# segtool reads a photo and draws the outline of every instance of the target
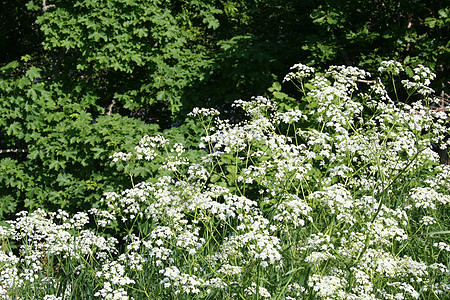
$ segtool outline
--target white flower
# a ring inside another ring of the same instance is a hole
[[[450,252],[450,245],[449,245],[444,242],[437,242],[439,243],[434,243],[433,246],[439,248],[441,251],[445,251]]]
[[[293,70],[295,71],[289,73],[284,77],[283,82],[285,82],[290,81],[294,79],[300,81],[304,79],[313,75],[315,71],[314,68],[306,66],[306,65],[299,63],[294,65],[289,69]]]
[[[56,295],[48,294],[44,296],[43,300],[62,300],[62,297],[57,297]]]
[[[200,108],[196,107],[187,115],[193,117],[199,117],[197,116],[203,117],[212,116],[216,116],[220,114],[216,109],[210,108]]]
[[[308,286],[312,287],[314,291],[318,297],[333,297],[343,293],[345,287],[347,283],[345,279],[334,276],[322,276],[315,274],[309,278],[308,282]]]
[[[436,223],[436,221],[433,217],[427,216],[423,216],[420,222],[421,223],[426,226],[428,226]]]
[[[246,287],[243,291],[247,293],[247,295],[252,296],[259,294],[260,297],[265,298],[271,298],[271,294],[269,293],[267,289],[261,286],[256,286],[258,285],[254,282],[252,282],[250,286]],[[257,291],[258,289],[258,293]]]
[[[116,152],[111,156],[109,157],[113,159],[111,160],[114,162],[121,161],[125,161],[125,162],[130,160],[132,156],[132,154],[130,153]]]
[[[400,72],[404,71],[403,67],[400,63],[393,60],[388,60],[390,61],[382,61],[380,65],[381,65],[378,69],[379,72],[382,73],[384,72],[389,73],[393,75],[399,75]]]
[[[436,204],[441,204],[446,205],[450,203],[450,196],[442,194],[437,192],[433,189],[428,187],[418,187],[410,190],[410,197],[413,201],[415,208],[424,208],[436,209]]]

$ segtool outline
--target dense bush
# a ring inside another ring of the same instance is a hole
[[[143,137],[133,151],[116,153],[110,158],[125,171],[138,165],[159,164],[157,172],[146,181],[134,182],[131,189],[106,193],[96,208],[70,215],[61,210],[54,212],[37,211],[20,213],[1,227],[2,249],[0,253],[0,293],[5,297],[60,299],[64,298],[83,299],[89,298],[120,299],[137,298],[272,299],[444,299],[449,292],[449,242],[450,166],[439,164],[439,157],[432,149],[433,145],[444,148],[448,146],[445,142],[447,115],[428,106],[435,101],[429,86],[434,76],[427,67],[417,66],[412,77],[402,82],[407,98],[401,100],[386,92],[384,85],[394,81],[402,70],[401,65],[389,60],[378,69],[383,76],[372,81],[370,73],[354,67],[333,66],[321,74],[301,64],[295,65],[284,81],[295,83],[304,96],[295,108],[283,110],[273,101],[260,96],[248,101],[235,101],[235,107],[245,112],[247,120],[235,123],[220,119],[215,109],[195,108],[189,116],[204,130],[189,128],[203,133],[197,149],[189,150],[195,140],[172,131],[173,141],[161,134]]]
[[[5,217],[21,210],[41,208],[52,209],[63,208],[73,212],[89,207],[96,203],[105,191],[130,187],[129,176],[118,170],[110,161],[109,157],[114,151],[131,150],[143,135],[158,131],[158,126],[154,124],[146,124],[142,121],[115,114],[100,114],[95,111],[102,110],[95,103],[95,96],[83,90],[70,90],[58,82],[48,80],[41,74],[42,70],[31,66],[25,73],[18,63],[12,63],[0,69],[0,102],[0,171],[0,216]],[[134,170],[132,174],[139,177],[148,173],[141,170]]]

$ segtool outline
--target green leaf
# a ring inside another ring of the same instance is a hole
[[[1,70],[9,70],[17,68],[20,65],[19,62],[15,61],[13,61],[9,63],[8,64],[1,68]]]
[[[448,9],[440,9],[438,12],[440,18],[448,18],[449,16],[450,9],[446,8]]]
[[[135,54],[131,56],[131,60],[137,63],[137,65],[142,65],[143,63],[141,55],[137,54]]]
[[[273,93],[273,95],[276,99],[280,99],[281,100],[286,98],[287,96],[288,98],[288,95],[282,92],[279,92],[277,91]]]
[[[405,69],[405,73],[410,77],[414,76],[414,72],[411,67],[407,66],[403,69]]]
[[[220,181],[222,177],[217,174],[213,174],[210,178],[210,181],[211,183],[215,183],[219,181],[219,179]]]
[[[27,97],[29,97],[34,100],[36,100],[38,97],[36,92],[32,87],[28,89],[27,92]]]
[[[436,26],[437,20],[434,18],[428,18],[426,19],[425,20],[425,24],[427,24],[430,28],[434,28]]]
[[[23,89],[26,86],[30,85],[31,82],[30,79],[25,77],[22,77],[20,78],[15,82],[17,86],[19,89]]]
[[[39,152],[39,151],[35,149],[35,150],[30,151],[28,155],[28,158],[32,160],[33,160],[37,159]]]
[[[26,72],[26,76],[31,80],[33,80],[37,78],[40,78],[40,71],[41,71],[40,69],[33,66]]]
[[[135,34],[140,38],[145,37],[148,35],[148,31],[147,28],[139,28],[134,30],[134,34]]]
[[[163,89],[162,91],[159,91],[156,96],[156,99],[160,101],[164,100],[166,95],[166,93]]]
[[[104,149],[96,147],[93,147],[91,150],[95,152],[93,158],[94,156],[94,160],[95,159],[101,158],[100,157],[105,151]]]
[[[72,182],[67,174],[60,174],[62,173],[58,174],[57,179],[56,179],[59,185],[62,186],[67,186],[72,184],[74,182]]]
[[[34,1],[29,1],[26,5],[26,7],[27,9],[32,11],[36,11],[40,10],[40,7],[33,2]]]
[[[271,92],[277,91],[281,91],[282,87],[280,83],[278,82],[273,82],[272,86],[267,90]]]
[[[18,122],[14,122],[8,127],[7,132],[8,135],[12,135],[16,136],[20,134],[18,133],[21,133],[21,126]]]
[[[423,235],[428,235],[432,236],[437,235],[449,235],[450,233],[450,231],[437,231],[435,232],[426,233]]]
[[[49,169],[51,169],[58,170],[60,166],[59,162],[56,160],[52,160],[54,161],[51,161],[49,165]]]

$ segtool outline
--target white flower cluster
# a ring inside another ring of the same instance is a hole
[[[129,298],[126,291],[124,290],[124,286],[136,283],[135,281],[126,276],[126,270],[124,266],[118,261],[114,261],[106,263],[102,266],[102,271],[98,271],[96,274],[98,278],[103,278],[103,288],[97,291],[95,295],[96,297],[100,297],[103,299],[119,300],[126,299],[128,300]]]
[[[0,228],[0,240],[15,243],[19,249],[0,248],[0,297],[9,298],[14,290],[32,284],[40,291],[36,298],[59,299],[60,294],[44,294],[43,283],[53,284],[53,278],[42,279],[49,256],[57,257],[62,264],[66,260],[81,262],[74,272],[93,273],[96,297],[107,299],[128,299],[133,296],[168,298],[180,297],[226,299],[283,297],[287,299],[414,299],[449,293],[447,258],[450,247],[444,236],[448,218],[444,214],[450,203],[450,166],[438,166],[439,158],[431,149],[432,145],[445,146],[446,117],[432,111],[420,102],[399,105],[393,102],[381,81],[366,81],[370,74],[358,68],[338,66],[328,68],[324,75],[312,78],[304,99],[308,104],[306,109],[281,111],[273,101],[258,96],[248,101],[237,100],[234,105],[247,113],[249,119],[238,124],[216,118],[212,119],[207,135],[201,138],[202,157],[192,157],[182,144],[171,142],[161,135],[143,137],[133,154],[115,153],[112,160],[128,163],[134,158],[160,163],[158,175],[123,191],[106,193],[95,208],[71,215],[63,211],[49,213],[39,210],[31,213],[23,212]],[[285,80],[303,80],[314,75],[314,69],[298,64]],[[427,86],[433,76],[426,68],[418,67],[414,81]],[[100,231],[123,233],[120,242],[87,228],[92,218]],[[379,71],[397,75],[403,68],[391,60],[382,64]],[[195,118],[216,117],[216,110],[196,108],[190,115]],[[358,86],[360,80],[371,85],[362,92]],[[413,246],[417,239],[426,246],[416,250]]]
[[[358,89],[356,82],[359,79],[365,79],[372,76],[370,73],[356,67],[348,66],[331,66],[326,72],[326,76],[330,76],[334,81],[334,86],[338,87],[341,89],[351,93]]]
[[[140,140],[139,144],[135,148],[137,159],[144,159],[148,161],[152,160],[157,156],[157,152],[156,149],[160,149],[165,147],[168,143],[169,141],[161,135],[156,135],[158,136],[145,136]]]
[[[392,101],[384,85],[381,81],[382,80],[377,80],[374,84],[370,86],[371,92],[378,96],[379,96],[382,101]],[[372,102],[373,105],[377,105],[378,103],[376,102]],[[371,99],[370,95],[367,95],[368,99]]]
[[[340,66],[335,66],[328,69],[324,77],[320,76],[313,79],[311,83],[315,88],[309,91],[306,98],[308,102],[313,102],[318,106],[314,109],[310,110],[309,115],[314,117],[314,119],[328,127],[333,128],[339,133],[347,134],[347,130],[355,125],[355,120],[357,120],[364,106],[352,97],[352,93],[358,89],[356,82],[357,79],[369,77],[370,74],[360,69],[354,67]],[[331,77],[331,81],[326,77]]]
[[[3,300],[8,298],[8,289],[15,287],[20,289],[23,284],[24,279],[19,276],[19,265],[20,259],[11,252],[7,253],[3,252],[0,252],[0,264],[1,268],[0,273],[0,296]]]
[[[125,162],[130,160],[132,156],[132,154],[130,153],[116,152],[109,158],[112,158],[113,163],[114,162],[123,161]]]
[[[0,226],[1,239],[15,241],[20,245],[18,255],[0,249],[0,263],[2,267],[0,273],[0,297],[7,298],[8,290],[12,288],[19,289],[28,282],[36,282],[44,271],[45,263],[50,257],[58,256],[64,259],[80,260],[94,256],[100,260],[116,253],[117,240],[112,237],[108,239],[98,235],[87,229],[81,229],[89,223],[88,215],[83,212],[77,213],[71,218],[61,210],[55,213],[48,213],[39,209],[32,213],[24,212],[18,213],[16,219],[12,221],[7,221],[8,227]],[[45,284],[45,280],[35,284]],[[47,299],[52,299],[53,295],[48,295]],[[47,278],[48,281],[53,279]]]
[[[288,230],[293,226],[294,228],[301,227],[305,226],[305,219],[310,222],[314,222],[310,214],[312,211],[312,209],[305,200],[300,199],[297,195],[290,194],[284,196],[284,201],[278,204],[277,210],[277,214],[274,215],[273,220],[281,223],[285,223],[287,226],[284,227],[284,230]]]
[[[201,108],[195,107],[188,115],[188,116],[195,117],[200,117],[215,116],[219,115],[219,113],[216,109],[210,108]]]
[[[301,81],[302,80],[313,75],[315,71],[314,68],[306,66],[306,65],[299,63],[297,64],[296,64],[289,69],[294,70],[296,70],[294,72],[290,72],[284,77],[283,82],[287,82],[293,80]]]
[[[232,106],[235,107],[239,107],[243,109],[246,113],[246,114],[254,119],[262,117],[266,117],[270,113],[277,110],[277,105],[272,101],[266,98],[261,96],[253,97],[251,101],[235,100]]]
[[[303,120],[307,120],[308,119],[306,115],[305,116],[301,110],[294,109],[286,112],[278,112],[275,114],[275,118],[282,122],[287,123],[285,124],[290,124],[298,122],[303,119]]]
[[[140,160],[144,159],[148,161],[155,159],[159,155],[159,151],[165,149],[168,145],[169,141],[161,135],[154,136],[145,136],[140,140],[139,144],[135,147],[133,152],[124,153],[122,152],[116,152],[111,155],[112,161],[115,162],[121,161],[126,162],[130,161],[133,158]],[[175,144],[170,152],[174,152],[178,156],[184,152],[183,146],[179,144]],[[177,162],[173,160],[171,164],[177,165]],[[172,169],[169,165],[167,169]]]
[[[267,289],[261,286],[256,286],[258,285],[254,282],[244,290],[247,295],[255,297],[257,295],[258,295],[262,298],[270,298],[272,297],[270,293],[269,293]]]
[[[407,80],[402,80],[402,83],[405,88],[412,93],[412,92],[416,92],[424,96],[428,96],[432,93],[434,93],[433,89],[429,87],[430,83],[437,77],[429,68],[422,65],[418,65],[417,67],[413,69],[414,73],[413,78],[412,76],[413,81]]]
[[[352,197],[350,192],[341,184],[337,184],[330,187],[325,187],[323,191],[317,191],[313,193],[308,197],[310,201],[317,201],[323,205],[329,208],[331,214],[336,214],[336,219],[353,225],[356,221],[352,213],[353,210],[356,209],[355,202]]]
[[[441,194],[433,189],[428,187],[418,187],[410,190],[410,197],[415,208],[425,208],[436,209],[438,205],[446,205],[450,204],[450,195]]]
[[[402,64],[393,60],[388,60],[390,61],[383,61],[380,63],[380,67],[378,69],[379,72],[382,73],[386,72],[386,73],[394,75],[398,75],[401,74],[399,73],[404,71]]]
[[[344,278],[340,278],[336,276],[322,276],[315,274],[309,278],[308,284],[315,292],[317,296],[322,298],[329,299],[345,299],[347,295],[344,291],[345,287],[348,284]]]

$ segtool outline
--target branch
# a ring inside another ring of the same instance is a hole
[[[44,13],[48,8],[55,7],[55,5],[46,5],[46,0],[42,0],[42,9]]]
[[[28,149],[0,149],[0,154],[5,153],[24,153],[28,152]]]
[[[376,83],[376,80],[368,80],[358,79],[358,78],[354,81],[358,82],[370,84],[372,83]]]
[[[115,99],[112,99],[112,102],[108,105],[106,115],[111,116],[112,112],[112,110],[116,102]]]
[[[413,26],[412,19],[412,14],[409,14],[408,17],[407,29],[413,28],[411,27]],[[406,51],[409,51],[411,47],[411,42],[408,42],[407,45]],[[410,33],[408,33],[408,37],[410,37]]]

